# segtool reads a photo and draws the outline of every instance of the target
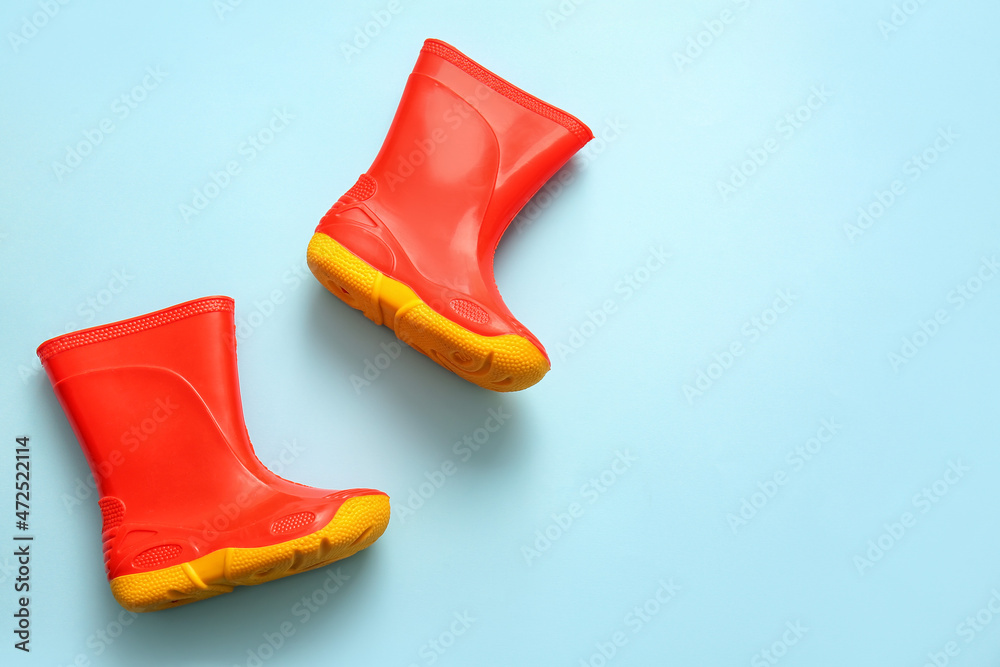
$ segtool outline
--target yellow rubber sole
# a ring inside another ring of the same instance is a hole
[[[518,391],[534,385],[549,371],[551,365],[537,347],[525,338],[514,334],[486,336],[475,333],[437,313],[407,286],[377,270],[326,234],[316,232],[310,241],[307,252],[307,262],[314,275],[330,292],[377,324],[387,326],[394,331],[400,340],[460,377],[481,387],[500,392]]]
[[[145,573],[120,576],[110,582],[112,593],[121,606],[132,612],[150,612],[178,606],[230,592],[237,586],[256,585],[316,568],[350,556],[371,545],[382,535],[389,521],[390,509],[388,497],[379,493],[351,498],[344,502],[332,520],[320,530],[302,537],[270,546],[253,548],[223,548],[192,561]]]

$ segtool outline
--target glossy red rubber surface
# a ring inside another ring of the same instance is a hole
[[[369,169],[323,218],[316,231],[330,236],[373,267],[410,287],[431,309],[475,333],[490,336],[513,333],[525,337],[544,353],[541,343],[510,313],[497,290],[493,275],[493,254],[506,227],[531,196],[577,151],[593,137],[591,131],[577,119],[513,86],[441,41],[427,39],[410,76],[382,148]]]
[[[343,502],[351,497],[381,493],[370,489],[335,491],[307,487],[276,476],[257,459],[244,424],[237,372],[233,300],[227,297],[207,297],[129,320],[64,335],[41,344],[37,352],[94,474],[99,492],[108,578],[149,571],[192,560],[224,547],[262,547],[307,535],[329,523]]]

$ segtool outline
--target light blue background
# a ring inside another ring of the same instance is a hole
[[[921,665],[952,641],[959,650],[949,665],[989,665],[1000,659],[1000,617],[972,633],[961,622],[985,608],[1000,580],[997,387],[1000,280],[987,281],[960,309],[953,292],[1000,251],[998,232],[1000,9],[995,2],[926,2],[890,33],[893,2],[607,2],[557,3],[400,0],[400,11],[349,61],[341,49],[388,3],[267,3],[248,0],[221,14],[211,3],[69,3],[23,44],[10,39],[41,7],[32,1],[7,2],[0,13],[2,96],[0,260],[2,494],[13,497],[13,437],[28,433],[33,447],[33,649],[29,657],[12,649],[11,557],[0,556],[4,664],[243,665],[286,620],[296,631],[265,664],[437,665],[602,665],[599,646],[624,633],[610,665],[759,665],[765,648],[782,654],[787,622],[808,629],[777,665]],[[66,501],[89,470],[33,354],[38,342],[68,330],[114,321],[212,293],[235,296],[238,317],[259,324],[240,338],[240,371],[248,427],[261,459],[295,481],[331,488],[374,486],[393,496],[395,517],[375,547],[339,565],[348,582],[305,622],[294,605],[323,587],[324,569],[117,626],[121,614],[104,581],[96,497],[67,508]],[[409,349],[360,391],[350,381],[395,338],[328,294],[304,269],[305,246],[318,219],[375,157],[422,39],[441,37],[514,83],[585,120],[599,135],[610,121],[625,129],[605,143],[595,142],[567,167],[570,183],[503,240],[496,259],[497,281],[512,311],[538,335],[553,357],[553,370],[539,385],[516,395],[495,395],[465,383]],[[242,170],[202,212],[185,222],[179,209],[232,159]],[[52,165],[107,117],[115,129],[61,181]],[[853,243],[844,228],[898,178],[906,191]],[[511,416],[475,455],[463,462],[452,445],[483,426],[490,408]],[[717,186],[771,138],[778,150],[730,197]],[[277,110],[295,117],[252,161],[240,148]],[[824,418],[842,426],[816,456],[798,470],[786,456],[815,436]],[[778,472],[786,481],[746,524],[733,529],[731,516]],[[618,450],[638,459],[597,500],[583,485],[611,466]],[[458,470],[409,517],[400,510],[446,459]],[[832,94],[790,138],[777,124],[808,100],[814,85]],[[913,497],[943,477],[951,461],[969,468],[926,513]],[[167,74],[124,119],[112,104],[142,82],[148,67]],[[939,309],[948,319],[904,365],[889,362]],[[957,137],[917,180],[906,164],[950,128]],[[636,630],[632,609],[655,597],[661,580],[681,588]],[[779,289],[792,294],[794,304],[753,341],[753,317],[766,317]],[[448,641],[454,613],[475,621],[440,655],[427,642]],[[576,501],[584,512],[560,535],[553,518]],[[546,529],[557,538],[529,564],[524,553]],[[651,275],[639,269],[661,245],[672,258]],[[916,519],[898,540],[882,533],[906,511]],[[857,563],[880,536],[889,549],[869,568]],[[744,350],[726,370],[710,364],[736,341]],[[717,377],[701,396],[685,397],[701,370]],[[584,323],[608,299],[615,310],[598,329]],[[700,35],[705,48],[686,65],[675,60]],[[619,282],[635,272],[647,282],[629,298]],[[731,21],[714,38],[707,30],[726,8]],[[117,270],[129,281],[116,295],[105,291]],[[14,533],[12,512],[0,517],[3,543]]]

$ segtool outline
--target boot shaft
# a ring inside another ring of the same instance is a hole
[[[74,387],[91,386],[88,390],[95,399],[85,410],[65,411],[92,464],[106,460],[121,446],[132,448],[174,412],[180,396],[170,397],[165,386],[157,388],[138,378],[136,382],[110,379],[116,374],[150,374],[155,369],[167,369],[184,380],[203,402],[227,440],[237,445],[247,441],[239,392],[235,350],[234,303],[229,297],[206,297],[124,321],[71,333],[49,340],[38,347],[38,356],[61,402],[67,393],[70,379]],[[134,420],[122,424],[121,436],[110,442],[104,439],[82,438],[81,433],[91,431],[94,426],[127,417]]]
[[[455,235],[475,237],[472,247],[493,250],[507,225],[537,189],[593,137],[589,129],[576,118],[544,102],[493,74],[444,42],[427,39],[410,76],[384,144],[367,173],[381,186],[372,205],[392,219],[413,214],[413,201],[420,202],[422,221],[393,231],[400,234],[415,230],[404,242],[407,248],[417,235],[435,234],[428,243],[442,241],[451,246]]]
[[[221,503],[254,485],[253,478],[267,473],[254,454],[244,426],[236,365],[233,300],[211,296],[124,321],[68,334],[43,343],[37,352],[90,466],[101,496],[119,498],[130,506],[130,518],[141,520],[164,516],[156,510],[169,497],[170,515],[183,516],[204,511],[205,501],[218,497]],[[202,470],[232,471],[206,488]]]

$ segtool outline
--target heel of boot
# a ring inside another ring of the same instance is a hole
[[[462,378],[486,389],[504,392],[524,389],[537,383],[550,369],[549,362],[536,346],[522,336],[511,334],[484,336],[471,331],[436,312],[406,285],[380,272],[332,238],[320,232],[313,235],[307,250],[307,262],[314,275],[327,290],[377,324],[393,329],[400,340]]]

